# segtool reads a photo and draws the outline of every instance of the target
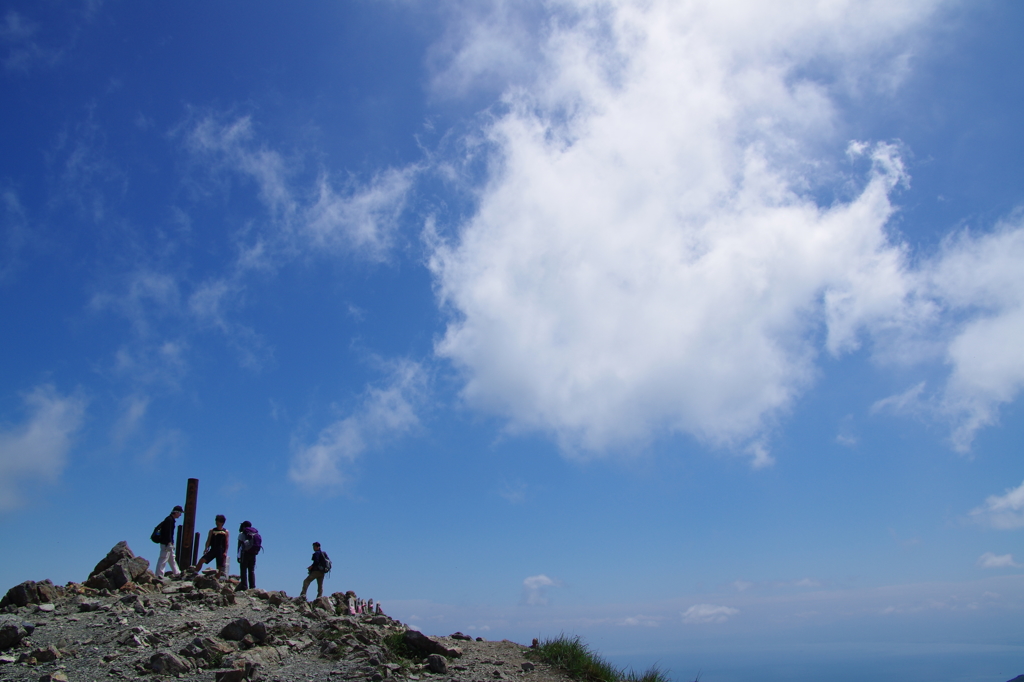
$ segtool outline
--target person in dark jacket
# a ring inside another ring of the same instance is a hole
[[[302,585],[300,596],[305,601],[308,587],[314,579],[317,581],[317,598],[323,596],[323,582],[327,568],[327,563],[325,555],[321,550],[321,546],[319,542],[314,542],[312,546],[313,550],[312,561],[311,565],[307,568],[308,574]]]
[[[196,571],[201,570],[204,564],[215,561],[219,575],[225,575],[229,543],[229,532],[224,526],[227,518],[223,515],[217,515],[215,519],[216,527],[210,530],[207,537],[204,554],[197,564]]]
[[[180,577],[180,571],[175,559],[175,548],[174,544],[176,519],[184,513],[181,505],[176,505],[160,526],[160,554],[154,572],[157,577],[162,577],[165,565],[169,568],[173,577]]]
[[[237,556],[239,564],[240,582],[235,591],[242,591],[255,588],[255,571],[256,557],[261,548],[261,540],[258,532],[249,521],[243,521],[240,526],[239,531]]]

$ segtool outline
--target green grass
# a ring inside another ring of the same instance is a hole
[[[423,655],[408,646],[405,641],[404,631],[397,631],[389,634],[385,636],[383,641],[384,647],[391,655],[393,661],[403,665],[411,661],[418,660]]]
[[[582,682],[671,682],[666,672],[654,665],[640,676],[631,669],[627,671],[617,668],[603,659],[589,648],[579,636],[569,637],[562,633],[558,638],[542,640],[537,648],[528,652],[531,657],[560,668],[573,678]]]

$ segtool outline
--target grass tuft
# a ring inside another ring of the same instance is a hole
[[[582,682],[672,682],[666,672],[654,665],[642,674],[635,673],[632,669],[628,671],[617,668],[600,657],[578,636],[568,637],[563,633],[556,638],[543,640],[538,647],[528,652],[531,657],[560,668],[571,677]]]

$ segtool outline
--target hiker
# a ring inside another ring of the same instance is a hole
[[[196,567],[197,572],[201,570],[203,565],[212,561],[216,562],[218,574],[222,576],[226,574],[226,569],[229,541],[229,532],[224,526],[227,517],[219,514],[215,518],[216,527],[210,530],[207,537],[203,555]]]
[[[172,576],[176,578],[180,576],[180,571],[175,559],[175,548],[174,544],[176,519],[183,515],[183,508],[177,504],[154,532],[151,538],[160,544],[160,553],[154,573],[158,577],[163,577],[163,570],[166,565],[170,569]]]
[[[242,591],[255,588],[255,571],[256,557],[262,547],[262,540],[257,529],[248,521],[243,521],[240,525],[238,543],[238,555],[240,582],[235,591]]]
[[[326,573],[331,570],[331,563],[329,558],[326,553],[321,550],[321,546],[319,542],[314,542],[312,545],[313,550],[312,561],[311,565],[307,568],[308,574],[303,582],[300,596],[302,600],[306,600],[307,589],[314,579],[317,583],[317,598],[323,597],[323,581]]]

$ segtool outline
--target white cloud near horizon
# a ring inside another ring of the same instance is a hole
[[[683,622],[689,624],[719,623],[723,623],[733,616],[739,613],[739,610],[731,607],[719,605],[705,604],[697,604],[690,607],[684,612],[680,614]]]
[[[86,401],[82,396],[60,394],[52,385],[40,385],[24,397],[28,418],[24,423],[3,428],[0,432],[0,511],[19,507],[24,501],[20,487],[27,481],[35,480],[52,483],[56,481],[64,470],[74,437],[83,425]]]
[[[331,493],[341,491],[349,477],[346,468],[368,449],[381,446],[412,431],[420,424],[418,413],[422,403],[427,380],[426,374],[419,364],[406,360],[394,362],[387,380],[378,385],[368,386],[358,407],[350,414],[338,420],[321,430],[314,444],[306,445],[294,438],[289,478],[297,484],[307,488]]]
[[[548,599],[547,592],[550,587],[561,587],[561,582],[553,579],[543,574],[527,577],[523,582],[523,586],[522,603],[531,606],[544,606],[548,604]]]
[[[1024,527],[1024,482],[1019,486],[1005,491],[1003,495],[993,495],[988,497],[983,505],[971,511],[970,516],[976,521],[1000,529],[1013,529]]]
[[[757,468],[773,461],[763,437],[816,379],[821,352],[840,355],[871,341],[873,354],[882,362],[930,361],[948,367],[949,379],[926,407],[949,421],[956,449],[967,450],[975,430],[995,421],[999,405],[1015,398],[1024,384],[1024,358],[1012,352],[1024,337],[1022,269],[1024,227],[1006,224],[996,234],[962,235],[917,269],[890,225],[894,193],[909,182],[898,144],[851,142],[847,168],[823,155],[842,116],[833,93],[838,89],[856,96],[897,86],[908,73],[908,51],[940,2],[800,3],[783,12],[759,2],[621,1],[547,3],[561,18],[537,28],[542,40],[532,81],[506,89],[503,103],[482,132],[495,149],[490,175],[479,196],[479,210],[448,240],[434,239],[431,263],[441,304],[452,316],[436,351],[463,372],[466,404],[507,418],[510,429],[547,432],[570,454],[630,451],[666,433],[688,434],[715,446],[741,448]],[[463,70],[489,27],[462,30],[462,52],[455,49],[440,76],[464,83],[479,77]],[[823,184],[848,197],[823,207],[811,197]],[[857,164],[871,164],[857,190],[850,174]],[[811,65],[828,75],[811,79]]]

